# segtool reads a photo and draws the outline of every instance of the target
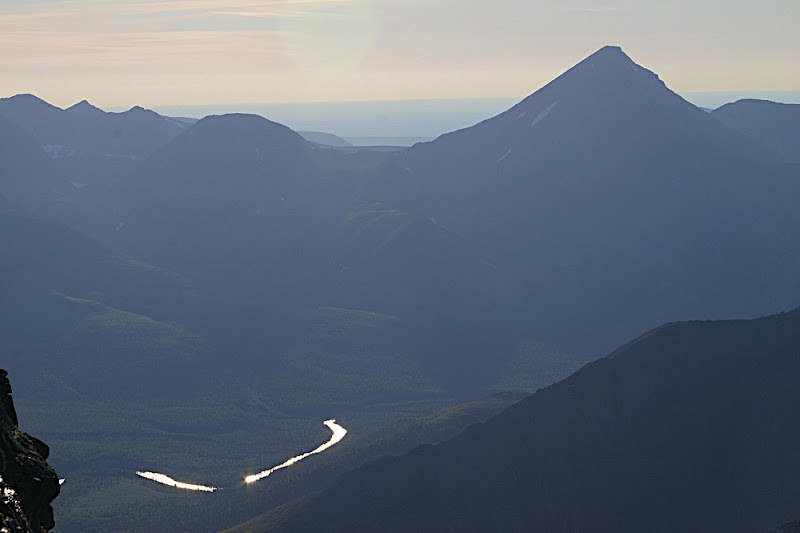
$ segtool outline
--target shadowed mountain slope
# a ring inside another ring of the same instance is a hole
[[[182,132],[189,124],[137,107],[122,113],[107,113],[83,101],[65,110],[56,107],[32,95],[18,95],[0,100],[0,192],[38,215],[59,221],[96,236],[113,231],[119,223],[110,211],[108,192],[115,182],[132,170],[138,162]]]
[[[404,211],[433,219],[449,230],[462,236],[512,275],[522,300],[532,303],[530,328],[549,342],[577,351],[608,349],[637,332],[678,317],[760,316],[794,304],[800,296],[796,273],[800,267],[800,218],[793,204],[800,195],[797,167],[781,164],[779,154],[724,125],[669,90],[655,74],[637,65],[617,47],[604,47],[504,113],[473,126],[415,146],[389,160],[382,175],[373,181],[367,196]],[[582,323],[582,335],[574,336],[573,324]]]
[[[192,320],[203,301],[188,281],[168,271],[114,254],[90,238],[57,223],[35,218],[13,210],[0,210],[0,350],[7,358],[5,365],[16,374],[19,388],[45,397],[141,397],[158,390],[167,397],[177,388],[185,391],[207,374],[209,349],[204,340],[171,321]],[[150,383],[149,392],[140,386],[143,379]]]
[[[789,162],[800,163],[800,104],[786,104],[754,99],[744,99],[724,105],[712,111],[711,115],[725,124],[758,141],[766,147],[774,150],[783,156]]]
[[[352,144],[339,136],[327,132],[307,131],[297,131],[301,136],[308,141],[321,145],[341,147],[352,147]]]
[[[704,318],[763,315],[792,305],[800,296],[800,212],[794,207],[800,191],[795,167],[781,163],[779,155],[726,126],[673,93],[653,73],[635,64],[619,48],[606,46],[506,112],[474,126],[390,156],[376,171],[341,166],[351,155],[316,147],[282,125],[248,114],[204,118],[150,158],[116,188],[119,230],[106,241],[129,254],[188,275],[230,303],[225,313],[247,318],[224,335],[244,341],[265,323],[284,324],[268,334],[271,339],[287,338],[293,315],[321,306],[364,309],[401,317],[410,326],[403,338],[422,341],[410,350],[458,382],[458,373],[488,376],[510,355],[502,343],[532,337],[569,352],[587,354],[609,349],[635,333],[677,317]],[[453,361],[472,361],[452,372]]]
[[[181,522],[181,528],[193,531],[218,531],[260,513],[267,506],[279,505],[295,499],[298,493],[305,494],[325,486],[339,475],[367,462],[388,454],[398,454],[412,449],[424,443],[438,442],[456,435],[472,424],[484,421],[521,399],[523,395],[512,393],[502,393],[422,414],[405,417],[386,426],[369,430],[365,435],[359,436],[349,434],[342,442],[311,461],[303,461],[276,475],[268,482],[255,485],[234,487],[215,495],[213,501],[202,502],[202,509],[193,509],[191,515]]]
[[[80,298],[99,299],[110,305],[177,320],[198,301],[195,289],[188,280],[173,273],[133,259],[115,254],[101,244],[79,232],[58,223],[35,217],[14,209],[0,209],[0,261],[22,273],[44,288]]]
[[[421,447],[405,455],[376,461],[344,476],[323,491],[272,511],[247,531],[315,530],[323,523],[328,531],[655,531],[742,532],[763,531],[800,513],[800,463],[796,451],[800,445],[800,427],[796,389],[800,373],[800,308],[791,312],[754,320],[670,323],[650,332],[575,373],[571,377],[534,394],[485,423],[472,426],[456,438],[434,446]]]
[[[199,121],[175,141],[154,155],[115,189],[121,218],[127,225],[118,237],[125,245],[141,251],[141,255],[156,257],[168,263],[182,262],[187,265],[201,267],[199,243],[219,239],[218,246],[238,245],[252,232],[270,225],[277,215],[286,213],[294,203],[304,201],[305,183],[312,167],[308,153],[312,148],[299,135],[281,125],[253,115],[210,116]],[[144,242],[136,242],[135,237],[140,237]]]
[[[315,147],[284,126],[253,115],[207,116],[150,158],[115,188],[114,193],[121,229],[108,236],[107,242],[129,254],[189,275],[226,302],[236,316],[262,324],[269,317],[315,307],[308,302],[317,298],[332,272],[328,237],[337,218],[346,212],[347,187],[336,182],[344,172],[328,173],[316,165],[312,158]]]
[[[115,192],[122,228],[107,241],[129,254],[188,275],[210,291],[227,306],[220,312],[237,316],[236,324],[221,324],[221,336],[245,350],[263,350],[264,342],[289,342],[300,320],[297,316],[322,306],[367,310],[397,316],[401,320],[396,336],[385,341],[391,349],[413,354],[441,378],[457,384],[465,373],[464,382],[491,379],[482,370],[503,362],[481,357],[485,350],[500,343],[518,306],[502,272],[467,241],[428,218],[375,204],[359,204],[358,193],[371,171],[368,164],[361,171],[344,164],[356,157],[372,158],[374,154],[348,154],[316,147],[286,127],[251,114],[206,117],[142,164],[135,173],[120,183]],[[453,358],[471,362],[454,374],[452,368]]]
[[[0,196],[24,206],[50,205],[59,201],[68,185],[56,166],[36,143],[35,139],[13,120],[0,116]],[[8,207],[0,203],[0,208]]]

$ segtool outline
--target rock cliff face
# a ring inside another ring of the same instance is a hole
[[[17,416],[15,411],[11,394],[12,390],[5,370],[0,369],[0,531],[23,532],[36,532],[47,531],[55,527],[51,502],[59,494],[60,488],[56,473],[46,462],[49,452],[49,447],[37,439],[19,430]]]

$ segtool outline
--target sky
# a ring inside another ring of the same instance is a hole
[[[225,105],[246,109],[261,104],[469,99],[494,102],[527,96],[605,44],[619,44],[633,60],[655,72],[677,93],[694,96],[701,105],[719,104],[723,95],[775,96],[775,100],[800,102],[800,2],[796,0],[765,0],[758,2],[715,0],[629,1],[505,0],[1,0],[0,5],[0,97],[30,92],[62,108],[85,99],[106,110],[140,105],[156,109],[205,109]]]

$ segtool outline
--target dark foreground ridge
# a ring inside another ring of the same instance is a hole
[[[329,487],[241,526],[237,531],[313,531],[324,523],[326,531],[641,531],[750,532],[767,530],[800,515],[800,458],[800,420],[796,386],[800,376],[800,308],[791,312],[754,320],[670,323],[650,332],[573,374],[570,378],[542,390],[449,441],[371,463],[343,476]]]
[[[52,508],[50,504],[59,493],[60,487],[56,473],[46,462],[49,452],[49,447],[37,439],[19,430],[17,418],[11,394],[12,390],[5,370],[0,369],[0,465],[2,473],[0,475],[0,531],[21,532],[35,532],[48,531],[55,526]]]

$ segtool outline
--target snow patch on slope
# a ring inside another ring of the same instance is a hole
[[[549,105],[542,111],[536,116],[532,122],[531,126],[537,125],[538,123],[549,115],[559,102],[560,101],[555,101]]]
[[[66,147],[60,144],[45,144],[40,147],[53,159],[59,159],[67,157],[72,157],[77,154],[76,150]]]
[[[512,149],[510,147],[505,154],[498,159],[497,158],[496,163],[499,163],[503,161],[506,157],[512,153]]]

